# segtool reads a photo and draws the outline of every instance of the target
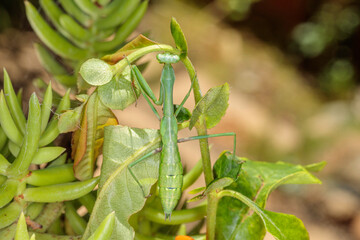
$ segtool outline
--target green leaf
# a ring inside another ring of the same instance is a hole
[[[225,190],[219,193],[221,197],[225,196],[242,201],[245,204],[258,215],[261,219],[267,231],[273,235],[277,240],[290,240],[294,239],[303,240],[308,240],[309,236],[301,220],[292,215],[268,211],[261,208],[250,199],[241,193],[230,190]],[[235,239],[239,239],[238,235]],[[260,222],[256,220],[257,224]],[[256,238],[249,238],[252,239],[258,239]]]
[[[186,40],[182,30],[179,24],[174,17],[173,19],[172,17],[170,26],[171,30],[171,33],[175,42],[176,47],[181,51],[180,57],[184,59],[187,55],[188,49]]]
[[[225,84],[214,88],[211,88],[206,94],[196,105],[191,118],[189,127],[191,130],[199,119],[201,120],[205,119],[207,128],[211,128],[217,125],[217,124],[225,113],[228,106],[229,94],[229,86],[226,82]]]
[[[47,71],[53,75],[62,75],[67,74],[67,72],[65,68],[57,61],[55,57],[47,48],[40,44],[36,43],[35,42],[34,46],[37,56],[40,62],[45,69]]]
[[[293,215],[273,212],[265,210],[262,210],[260,215],[265,225],[266,230],[272,234],[275,238],[279,240],[296,239],[309,239],[309,236],[302,221]]]
[[[27,226],[23,212],[20,215],[17,226],[15,236],[15,240],[29,240],[29,235],[27,230]]]
[[[241,169],[241,168],[243,161],[237,157],[233,160],[233,155],[228,152],[229,151],[226,151],[222,152],[217,160],[214,165],[213,169],[215,178],[219,178],[228,177],[233,179],[236,180]]]
[[[84,105],[82,116],[80,121],[80,125],[74,133],[72,141],[72,159],[74,159],[74,172],[77,179],[84,180],[92,178],[94,172],[95,162],[101,151],[104,139],[103,137],[104,133],[104,127],[106,126],[118,124],[117,120],[111,110],[104,106],[101,102],[96,92],[95,91]]]
[[[325,166],[327,163],[325,161],[321,161],[323,162],[315,163],[304,166],[308,171],[313,172],[318,172],[322,170]]]
[[[237,225],[236,231],[233,232],[233,235],[229,236],[228,237],[228,232],[222,231],[224,232],[218,232],[217,235],[217,239],[221,240],[224,239],[234,240],[235,239],[258,240],[263,240],[265,236],[266,232],[262,219],[257,214],[253,214],[244,217],[242,223]],[[225,224],[226,219],[217,219],[217,224],[219,224],[223,226],[225,226],[226,222]],[[228,224],[230,228],[233,228],[232,224]],[[244,204],[242,202],[238,201],[240,204]]]
[[[59,83],[63,85],[68,88],[70,88],[76,86],[77,82],[77,77],[75,75],[71,75],[66,74],[62,75],[54,75],[53,78]]]
[[[113,212],[111,212],[102,222],[98,228],[95,232],[88,240],[106,240],[110,238],[115,224],[115,213]]]
[[[93,58],[88,60],[81,65],[79,73],[80,73],[85,82],[93,86],[100,86],[110,82],[113,77],[113,74],[111,66],[105,62],[99,59]]]
[[[230,189],[242,194],[251,199],[261,208],[265,208],[266,202],[270,193],[279,186],[285,184],[321,184],[320,180],[307,171],[305,167],[282,162],[272,163],[252,161],[245,159],[241,159],[245,161],[242,166],[240,173],[235,183],[234,183],[225,189]],[[249,239],[242,236],[251,236],[250,240],[262,240],[264,230],[260,230],[258,219],[255,217],[250,220],[247,219],[252,215],[249,207],[243,203],[235,199],[226,197],[220,200],[217,213],[217,221],[216,228],[217,239]]]
[[[177,123],[181,123],[190,119],[191,117],[191,113],[187,108],[183,107],[182,107],[177,116],[176,115]],[[174,112],[176,112],[179,106],[180,105],[174,104]]]
[[[188,200],[187,203],[196,202],[194,201],[199,201],[205,198],[206,197],[202,194],[198,195]]]
[[[98,88],[99,97],[104,105],[111,109],[118,109],[123,110],[130,105],[136,101],[140,93],[140,89],[133,83],[131,78],[130,67],[126,67],[120,76],[115,77],[108,83]]]
[[[57,203],[52,203],[46,204],[44,208],[41,212],[39,216],[33,221],[41,225],[40,229],[34,229],[33,231],[37,233],[45,233],[47,230],[52,224],[58,218],[63,214],[64,210],[64,206],[63,202],[55,202]]]
[[[196,194],[202,192],[206,190],[206,187],[198,187],[200,188],[196,188],[188,192],[190,194]]]
[[[60,133],[72,132],[79,128],[83,108],[85,104],[83,104],[78,107],[72,110],[68,110],[61,114],[59,119],[58,126]]]
[[[226,187],[230,185],[234,182],[234,179],[228,177],[224,177],[222,178],[216,179],[211,182],[204,192],[204,196],[205,195],[214,190],[221,190]]]
[[[129,217],[143,208],[146,200],[143,195],[142,190],[128,171],[128,165],[145,154],[160,146],[160,138],[159,131],[151,129],[141,129],[118,126],[110,126],[105,129],[105,139],[103,151],[104,160],[103,158],[102,172],[99,185],[99,194],[96,202],[86,230],[84,234],[84,239],[86,239],[94,233],[99,225],[109,213],[115,211],[115,225],[114,230],[110,239],[115,239],[117,240],[134,238],[134,231],[128,221]],[[134,166],[132,170],[143,186],[146,194],[150,192],[151,185],[155,183],[158,178],[159,153],[146,159],[142,162]]]
[[[80,94],[75,96],[76,100],[80,101],[82,103],[86,102],[89,98],[89,95],[85,94]]]
[[[153,41],[141,34],[120,49],[114,53],[109,55],[106,55],[103,57],[101,59],[109,64],[115,64],[124,58],[124,56],[127,56],[137,50],[148,46],[160,44],[154,41]]]

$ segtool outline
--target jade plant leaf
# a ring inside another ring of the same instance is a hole
[[[131,76],[130,67],[126,67],[121,75],[115,77],[108,83],[99,87],[98,90],[99,96],[101,100],[104,105],[111,109],[117,109],[122,110],[124,109],[136,101],[140,93],[140,90],[136,83],[132,81]]]
[[[109,64],[116,64],[116,63],[124,58],[124,56],[127,56],[133,52],[141,48],[143,48],[149,46],[158,44],[157,42],[153,41],[141,34],[135,38],[113,54],[106,55],[103,57],[101,59]]]
[[[92,178],[94,170],[95,161],[100,153],[101,148],[103,144],[104,128],[106,126],[118,124],[117,120],[111,110],[104,106],[101,102],[96,92],[94,92],[87,101],[84,106],[81,120],[80,121],[80,125],[73,134],[72,143],[72,157],[74,160],[74,173],[76,178],[80,180],[84,180]]]
[[[207,128],[211,128],[215,126],[220,121],[222,117],[225,113],[228,106],[229,94],[229,85],[226,83],[222,85],[217,87],[215,87],[210,89],[206,94],[196,105],[191,118],[189,127],[191,130],[199,119],[201,120],[205,119]]]
[[[181,51],[180,57],[183,58],[184,58],[187,56],[188,48],[186,39],[181,28],[179,24],[174,17],[173,19],[172,17],[170,26],[171,30],[171,33],[175,42],[176,47]]]
[[[118,240],[134,238],[135,233],[128,221],[130,216],[142,209],[146,200],[140,187],[130,173],[128,169],[129,164],[138,159],[145,154],[160,146],[160,138],[159,131],[151,129],[141,129],[118,126],[110,126],[105,129],[105,140],[103,150],[103,158],[102,173],[100,179],[98,197],[84,234],[84,239],[86,239],[94,233],[99,225],[106,217],[110,213],[115,211],[115,223],[114,230],[110,239]],[[150,187],[158,180],[159,153],[146,159],[133,167],[132,170],[142,185],[147,195],[150,191]]]
[[[245,159],[240,159],[244,161],[242,168],[236,182],[225,189],[235,191],[253,200],[256,205],[261,209],[265,208],[266,202],[270,193],[277,187],[284,184],[319,184],[322,182],[311,174],[305,167],[282,162],[273,163],[252,161]],[[220,201],[218,206],[216,231],[217,235],[217,239],[251,239],[258,240],[263,239],[265,232],[265,227],[261,219],[255,216],[256,214],[245,204],[236,199],[228,197],[224,197]],[[269,213],[265,210],[261,210],[269,215],[270,219],[284,217],[284,221],[290,221],[298,226],[302,226],[295,217],[288,215],[283,215],[276,213]],[[306,231],[304,227],[301,231],[305,235]],[[302,240],[307,238],[298,238]],[[288,239],[286,238],[277,238],[280,239]]]

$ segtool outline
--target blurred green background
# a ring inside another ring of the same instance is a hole
[[[324,185],[300,187],[289,186],[276,191],[270,198],[268,208],[297,215],[303,220],[310,233],[311,239],[319,240],[360,239],[360,90],[359,86],[360,58],[360,1],[342,0],[325,1],[289,0],[151,0],[150,8],[136,34],[146,32],[155,41],[173,44],[169,29],[170,17],[175,16],[181,25],[189,43],[189,54],[196,68],[204,94],[211,87],[229,82],[231,89],[230,105],[226,115],[218,126],[209,132],[213,133],[235,131],[238,137],[237,151],[238,155],[261,161],[282,161],[305,164],[326,160],[328,164],[319,175]],[[27,23],[22,0],[0,0],[0,65],[7,68],[17,87],[23,87],[32,92],[32,80],[36,77],[49,78],[38,62],[31,43],[38,40]],[[123,125],[158,128],[158,122],[146,104],[141,100],[137,108],[133,107],[117,114]],[[179,102],[189,87],[189,80],[181,66],[176,66],[177,81],[175,97]],[[153,61],[143,73],[154,89],[158,88],[161,66]],[[191,167],[199,157],[196,146],[185,144],[180,151],[186,166]],[[231,149],[233,139],[211,139],[213,161],[223,149]],[[187,106],[193,106],[190,100]]]

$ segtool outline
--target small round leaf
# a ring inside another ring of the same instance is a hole
[[[94,59],[90,59],[83,63],[80,69],[80,73],[84,80],[89,84],[95,86],[100,86],[105,84],[111,81],[113,74],[111,66],[102,60],[93,58]]]

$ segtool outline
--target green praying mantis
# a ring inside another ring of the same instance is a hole
[[[159,177],[158,181],[159,191],[159,195],[165,215],[165,219],[170,219],[172,211],[174,210],[180,200],[183,181],[183,170],[178,147],[178,143],[195,140],[213,137],[230,136],[234,136],[234,145],[233,156],[235,158],[236,136],[233,132],[189,137],[178,139],[178,134],[177,117],[189,96],[193,86],[193,81],[188,92],[177,109],[175,110],[173,102],[173,91],[175,79],[175,75],[174,70],[171,64],[177,63],[181,58],[177,55],[164,52],[157,55],[157,59],[159,63],[164,64],[160,81],[160,94],[158,100],[155,96],[153,92],[139,70],[135,65],[131,65],[131,73],[133,78],[137,83],[140,88],[142,94],[159,120],[161,120],[160,127],[160,132],[162,144],[160,148],[156,149],[133,162],[128,166],[128,170],[143,192],[145,198],[146,196],[143,187],[131,168],[143,161],[150,156],[155,154],[161,152],[159,170]],[[163,105],[163,114],[162,119],[153,104],[158,105]]]

